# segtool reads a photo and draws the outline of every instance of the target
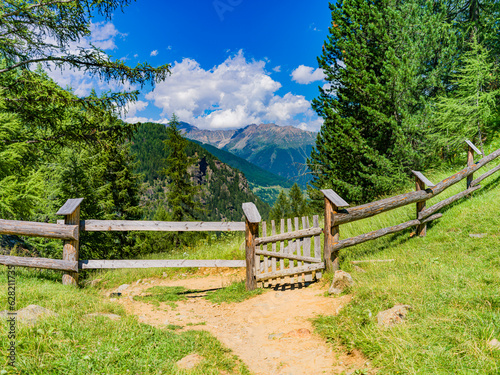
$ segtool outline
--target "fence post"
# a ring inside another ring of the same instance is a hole
[[[425,186],[431,187],[436,186],[426,178],[421,172],[417,171],[411,171],[415,175],[416,191],[425,190]],[[416,235],[422,237],[426,236],[426,231],[427,223],[417,225],[416,231]],[[426,206],[426,201],[416,202],[416,217],[418,218],[420,212],[424,210]]]
[[[64,215],[64,224],[69,225],[78,225],[77,234],[78,232],[77,240],[65,240],[63,250],[63,260],[78,262],[79,258],[78,251],[79,253],[79,237],[80,215],[80,205],[84,198],[77,198],[75,199],[68,199],[64,205],[58,210],[57,215]],[[63,285],[78,285],[78,272],[70,272],[64,272],[62,280]]]
[[[321,190],[324,195],[325,206],[324,217],[324,251],[323,251],[326,270],[329,272],[339,270],[338,250],[332,253],[332,248],[339,240],[339,226],[335,224],[335,214],[338,213],[339,208],[350,206],[346,202],[331,189]]]
[[[470,141],[466,140],[467,146],[468,144],[467,161],[467,167],[474,165],[474,151],[480,155],[482,155],[481,151]],[[468,189],[471,187],[471,183],[473,180],[473,174],[470,174],[467,178],[466,188]]]
[[[258,237],[259,225],[261,218],[257,208],[254,203],[249,202],[243,203],[242,207],[245,217],[246,229],[245,227],[246,261],[246,290],[255,290],[257,285],[255,274],[255,239]]]

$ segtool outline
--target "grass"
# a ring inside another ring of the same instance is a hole
[[[254,296],[262,294],[266,290],[258,288],[252,291],[247,291],[245,285],[245,281],[235,282],[224,288],[219,289],[215,291],[208,292],[205,298],[213,303],[218,304],[224,302],[228,303],[241,302],[245,300]]]
[[[127,316],[121,306],[102,297],[93,289],[78,289],[61,285],[59,272],[47,271],[36,271],[17,268],[16,288],[17,310],[31,304],[37,304],[57,312],[59,316],[42,319],[33,327],[17,323],[17,346],[16,369],[7,366],[7,324],[2,320],[0,324],[1,335],[0,346],[0,372],[12,374],[183,374],[174,364],[188,354],[195,353],[202,355],[205,359],[199,366],[192,370],[189,374],[219,374],[223,372],[248,374],[247,368],[209,333],[204,331],[174,332],[167,327],[163,329],[155,328],[138,322],[134,316]],[[113,321],[103,317],[87,318],[83,315],[93,312],[113,313],[122,316],[121,320]],[[6,271],[2,268],[0,272],[0,294],[7,296],[7,287]],[[7,309],[7,298],[0,298],[0,309]]]
[[[445,215],[428,226],[427,237],[410,239],[410,230],[341,250],[341,269],[352,271],[350,260],[375,259],[396,259],[390,263],[367,263],[360,265],[367,273],[352,272],[356,284],[351,291],[354,299],[336,316],[323,316],[314,321],[317,331],[330,341],[342,344],[348,349],[359,348],[379,370],[379,374],[500,374],[500,350],[492,350],[487,343],[494,338],[500,339],[500,199],[500,178],[497,174],[482,182],[482,189],[441,211]],[[341,226],[340,235],[344,238],[400,223],[415,218],[414,204],[373,217]],[[396,304],[408,304],[413,307],[405,323],[388,329],[379,328],[376,317],[378,312],[392,307]],[[429,206],[464,189],[464,180],[427,203]],[[430,181],[437,182],[454,173],[455,170],[427,173]],[[484,238],[471,238],[469,234],[486,233]],[[494,165],[490,165],[474,175],[479,176]]]

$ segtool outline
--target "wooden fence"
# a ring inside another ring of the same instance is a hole
[[[77,285],[78,273],[80,269],[98,269],[172,267],[246,267],[246,288],[251,290],[256,288],[258,282],[266,284],[274,282],[307,282],[320,278],[322,269],[330,271],[339,269],[338,253],[341,249],[349,247],[415,226],[418,236],[426,236],[426,223],[443,216],[437,211],[480,188],[479,182],[500,170],[500,165],[473,180],[473,174],[483,166],[500,156],[500,149],[474,163],[473,152],[480,153],[472,143],[468,142],[467,167],[435,185],[419,172],[415,170],[416,191],[403,194],[354,207],[353,208],[331,189],[323,190],[325,204],[324,217],[324,229],[319,227],[319,217],[314,215],[312,227],[308,217],[288,219],[286,229],[284,218],[280,222],[278,234],[277,223],[271,220],[271,234],[267,236],[267,225],[262,219],[254,203],[243,203],[245,222],[175,222],[108,220],[80,220],[80,204],[84,198],[70,199],[56,213],[65,217],[56,224],[6,220],[0,219],[0,234],[43,237],[63,240],[63,260],[31,257],[0,256],[0,264],[59,270],[63,271],[63,285]],[[78,252],[80,231],[245,231],[246,260],[80,260]],[[340,225],[372,216],[416,202],[416,219],[401,224],[340,240]],[[467,182],[465,190],[426,209],[426,201],[465,178]],[[323,260],[321,256],[320,237],[324,232]],[[262,236],[258,236],[260,224],[262,228]]]

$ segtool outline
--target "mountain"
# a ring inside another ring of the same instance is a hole
[[[187,138],[206,143],[234,154],[268,171],[283,177],[292,182],[298,182],[303,188],[310,179],[307,173],[306,160],[315,144],[316,133],[299,129],[291,126],[280,126],[273,124],[252,124],[238,130],[201,130],[190,124],[182,123],[181,127]]]
[[[242,202],[254,202],[263,218],[267,217],[271,207],[253,193],[243,173],[222,162],[198,144],[190,141],[186,151],[188,156],[195,157],[196,161],[190,172],[194,183],[201,188],[197,198],[202,202],[204,210],[197,219],[207,221],[239,221],[244,220],[242,208]],[[139,126],[131,142],[131,150],[134,154],[138,163],[136,171],[144,175],[144,191],[141,202],[148,208],[149,216],[145,219],[151,219],[159,204],[164,204],[162,200],[167,187],[165,177],[162,172],[165,158],[169,155],[162,142],[167,138],[166,128],[163,124],[145,123]]]

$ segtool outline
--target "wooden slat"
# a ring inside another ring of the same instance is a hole
[[[132,268],[168,268],[207,267],[211,268],[228,267],[246,267],[246,260],[83,260],[78,262],[81,269],[109,269]]]
[[[273,253],[278,258],[289,259],[306,262],[314,263],[318,263],[322,262],[322,260],[317,258],[305,256],[300,256],[293,254],[287,254],[275,253],[269,251],[257,250],[256,249],[256,254],[267,256],[273,256]]]
[[[77,240],[79,236],[78,225],[66,225],[46,223],[22,221],[0,219],[0,234],[6,234],[24,236],[29,236],[69,240]]]
[[[280,222],[280,232],[281,234],[285,233],[285,219],[281,219]],[[284,242],[282,241],[279,242],[280,246],[280,253],[285,253],[284,246]],[[285,268],[284,260],[282,257],[280,260],[280,270],[286,269]],[[278,278],[277,281],[279,282],[284,281],[284,279]]]
[[[291,227],[292,228],[290,220],[289,228],[289,232],[266,237],[261,237],[256,239],[256,244],[261,244],[286,240],[297,239],[307,237],[311,237],[320,233],[322,233],[322,229],[318,228],[311,228],[293,231],[293,228],[290,232]]]
[[[293,239],[288,241],[288,246],[284,249],[286,249],[286,253],[293,254],[294,254],[295,246],[295,242]],[[293,232],[293,229],[292,222],[291,218],[287,218],[287,226],[288,232]],[[294,267],[294,262],[289,260],[289,264],[288,269],[293,269]],[[288,281],[290,282],[288,283],[294,283],[294,277],[290,277]]]
[[[318,233],[318,235],[314,237],[314,257],[318,259],[321,259],[321,237]],[[319,216],[314,214],[313,219],[313,227],[315,228],[319,228]],[[318,280],[322,277],[322,273],[318,269],[315,274],[316,275],[316,279]]]
[[[255,276],[257,277],[257,281],[261,281],[270,279],[278,277],[291,276],[295,275],[299,273],[310,272],[317,270],[324,269],[324,263],[323,262],[319,263],[311,264],[310,265],[299,267],[295,267],[291,269],[287,269],[274,272],[271,272]]]
[[[344,212],[340,212],[334,215],[335,225],[338,225],[362,219],[376,215],[380,213],[413,203],[429,199],[441,193],[441,192],[465,178],[496,158],[500,156],[500,149],[499,149],[480,160],[472,166],[465,168],[440,182],[430,189],[406,193],[366,204],[350,208]]]
[[[421,211],[418,215],[418,219],[421,220],[431,215],[435,212],[448,205],[464,197],[481,188],[481,185],[470,188],[442,201],[435,204]]]
[[[83,230],[88,231],[245,231],[245,222],[176,222],[154,221],[113,220],[84,220]]]
[[[410,227],[426,223],[435,219],[442,217],[442,214],[436,214],[424,220],[413,220],[394,226],[389,227],[374,231],[354,237],[339,241],[338,243],[334,245],[334,249],[339,250],[348,247],[356,245],[364,242],[376,239],[383,236],[401,231]]]
[[[489,171],[485,173],[471,182],[470,185],[472,187],[476,186],[478,184],[483,180],[488,177],[500,170],[500,164]]]
[[[78,262],[73,262],[56,259],[44,258],[21,257],[13,256],[6,256],[0,255],[0,264],[8,266],[15,266],[37,268],[57,270],[68,271],[78,271]]]
[[[271,264],[272,270],[273,272],[277,270],[276,263],[276,257],[272,257],[271,260]],[[273,219],[271,222],[271,234],[274,235],[276,234],[276,229],[275,222]],[[275,253],[276,253],[276,242],[273,242],[272,245],[272,252]]]
[[[255,254],[256,247],[255,244],[255,239],[258,235],[259,230],[258,223],[251,223],[246,219],[245,226],[245,246],[246,256],[245,260],[246,270],[246,288],[248,291],[253,290],[257,287],[256,278],[255,280],[257,256]]]
[[[242,208],[245,216],[247,220],[251,223],[258,223],[261,221],[261,217],[255,204],[251,202],[247,202],[242,204]]]
[[[299,256],[303,255],[302,254],[302,245],[303,241],[299,238],[296,242],[296,254]],[[300,232],[299,219],[298,217],[294,217],[295,230]],[[298,277],[298,281],[299,283],[302,282],[302,276],[303,275],[299,274],[296,276]],[[297,266],[299,266],[303,265],[303,263],[299,261],[297,261]]]
[[[427,186],[430,187],[434,187],[435,185],[426,178],[422,173],[418,171],[413,171],[412,169],[412,173],[421,181]]]
[[[346,207],[350,205],[336,193],[331,189],[324,189],[326,190],[321,190],[325,197],[329,199],[333,204],[339,208]]]
[[[263,263],[262,261],[263,267],[263,271],[260,273],[265,273],[269,272],[269,265],[268,256],[263,256]],[[267,235],[267,224],[266,222],[262,222],[262,233],[263,237],[266,237]],[[263,249],[266,253],[267,252],[267,243],[263,245]],[[257,250],[258,252],[260,247],[259,245],[256,250],[256,254],[257,254]],[[264,287],[267,287],[266,283],[264,283]]]
[[[305,237],[303,241],[303,255],[307,257],[311,257],[311,237]],[[310,227],[309,222],[309,218],[307,217],[302,217],[302,221],[303,229],[309,229]],[[307,282],[312,282],[313,280],[312,273],[308,273],[304,275],[304,281]],[[307,262],[302,263],[307,265]]]
[[[468,144],[468,146],[472,148],[477,154],[482,155],[482,152],[469,140],[464,141]]]
[[[84,198],[77,198],[73,199],[68,199],[65,203],[58,211],[55,215],[69,215],[73,214],[75,210],[79,207]]]

